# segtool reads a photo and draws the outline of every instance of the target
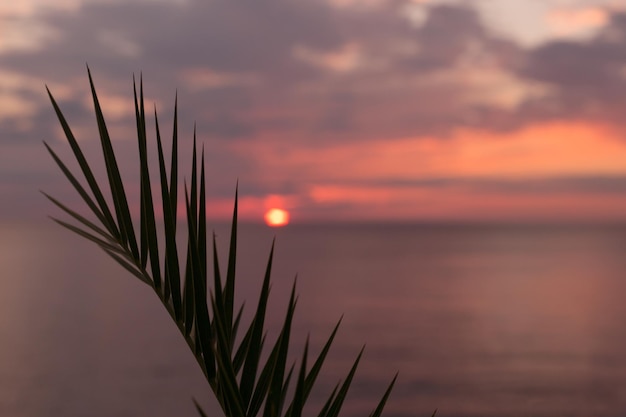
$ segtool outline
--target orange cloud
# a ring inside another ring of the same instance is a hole
[[[609,15],[605,9],[594,7],[587,7],[585,8],[561,8],[550,11],[546,18],[549,26],[556,35],[567,36],[587,32],[605,26],[609,20]]]
[[[544,219],[613,219],[626,217],[626,196],[619,193],[598,193],[591,196],[576,191],[507,193],[506,188],[492,189],[468,186],[463,180],[510,181],[540,180],[554,178],[618,176],[626,175],[626,143],[614,131],[597,124],[564,121],[533,125],[513,132],[499,134],[477,130],[461,130],[449,138],[415,138],[391,139],[368,142],[335,144],[305,149],[299,147],[273,146],[270,140],[246,144],[246,153],[253,152],[258,161],[269,168],[261,171],[268,174],[258,180],[270,184],[281,178],[289,178],[303,185],[307,193],[294,201],[293,212],[303,218],[316,217],[316,207],[337,218],[470,219]],[[419,180],[456,179],[444,187],[419,185]]]
[[[394,196],[394,190],[392,189],[365,187],[350,187],[330,185],[315,185],[311,187],[309,194],[312,200],[317,203],[326,204],[344,203],[346,202],[356,204],[385,204],[390,202]]]
[[[274,144],[271,139],[241,145],[241,152],[254,154],[262,164],[272,168],[272,176],[308,178],[312,180],[343,180],[373,178],[384,179],[414,179],[438,177],[529,178],[552,176],[598,174],[613,175],[626,173],[626,143],[613,131],[601,125],[579,122],[565,121],[533,125],[516,131],[501,134],[470,129],[460,130],[450,138],[418,137],[351,143],[321,145],[307,148]]]
[[[617,174],[626,173],[626,143],[613,132],[604,126],[578,122],[557,122],[553,123],[533,125],[515,132],[501,135],[476,131],[461,131],[452,140],[452,144],[441,141],[434,143],[432,155],[435,162],[433,169],[463,176],[541,177],[559,175],[602,174]]]

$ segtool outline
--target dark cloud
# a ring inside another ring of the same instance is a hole
[[[457,85],[413,86],[415,76],[448,69],[468,49],[480,44],[508,65],[514,46],[488,33],[474,10],[459,6],[429,7],[424,25],[416,29],[400,12],[405,3],[393,1],[386,6],[366,11],[337,10],[323,2],[294,2],[283,0],[267,0],[246,4],[222,0],[209,2],[194,0],[184,4],[130,2],[126,3],[87,3],[74,13],[52,13],[44,16],[45,24],[56,29],[60,34],[35,53],[15,52],[6,54],[6,68],[51,82],[75,84],[77,79],[84,79],[84,61],[90,62],[99,86],[114,94],[127,94],[130,84],[130,73],[143,70],[156,99],[168,100],[176,86],[184,88],[179,74],[188,69],[206,68],[224,74],[253,74],[259,81],[253,85],[243,84],[220,88],[186,92],[187,106],[194,109],[193,119],[206,118],[209,113],[223,120],[210,122],[206,134],[212,137],[235,138],[254,137],[267,121],[265,117],[257,117],[252,109],[275,108],[272,124],[291,127],[285,131],[293,140],[320,141],[320,132],[341,133],[343,140],[436,133],[442,134],[476,117],[472,109],[455,102],[462,93]],[[350,43],[356,44],[366,60],[365,67],[339,74],[294,57],[296,48],[305,48],[321,55],[337,53]],[[389,51],[402,42],[417,44],[418,52],[395,56]],[[385,61],[384,70],[368,70],[377,61]],[[388,84],[406,84],[406,88],[370,88]]]
[[[315,133],[322,134],[328,133],[349,134],[355,127],[354,113],[355,103],[354,97],[348,94],[343,93],[331,94],[328,110],[322,114],[316,124],[319,130]]]
[[[54,14],[47,19],[48,24],[61,30],[64,37],[58,42],[65,44],[74,55],[94,56],[93,46],[99,45],[96,55],[104,60],[123,54],[113,47],[104,45],[101,37],[108,34],[114,39],[124,39],[137,46],[138,54],[132,61],[141,65],[145,71],[155,69],[160,73],[166,71],[176,71],[182,68],[199,66],[221,71],[259,71],[265,76],[285,76],[285,67],[293,66],[290,54],[291,47],[299,43],[322,47],[337,43],[337,36],[330,22],[332,18],[331,10],[313,2],[292,2],[280,0],[264,0],[252,3],[239,3],[222,0],[210,1],[192,0],[185,4],[162,3],[146,4],[142,2],[114,3],[86,3],[77,16]],[[112,63],[118,69],[120,64]]]
[[[250,123],[238,120],[238,117],[233,115],[218,113],[204,118],[200,127],[203,135],[206,135],[215,137],[228,139],[237,138],[248,138],[254,135],[253,134],[255,129]]]
[[[417,30],[414,36],[419,41],[420,51],[411,61],[415,70],[436,70],[449,67],[455,64],[459,57],[465,53],[472,42],[489,42],[489,35],[481,24],[477,12],[471,8],[454,6],[440,6],[431,8],[428,17],[422,27]]]
[[[626,106],[626,80],[624,76],[626,15],[614,12],[609,25],[590,41],[554,41],[530,50],[489,31],[476,11],[467,5],[424,6],[425,20],[420,26],[412,26],[402,12],[405,2],[394,2],[369,10],[334,9],[324,2],[267,0],[251,3],[192,0],[186,3],[87,3],[74,13],[50,13],[42,17],[46,25],[59,31],[59,37],[50,39],[40,52],[6,52],[2,67],[50,82],[75,84],[77,79],[84,79],[84,61],[89,62],[101,87],[114,94],[128,94],[131,73],[143,70],[155,98],[169,103],[176,87],[181,88],[181,101],[191,109],[190,121],[204,119],[207,137],[236,140],[253,138],[269,124],[295,141],[319,142],[325,132],[332,141],[415,135],[445,135],[460,127],[477,127],[499,131],[516,128],[526,124],[555,118],[587,116],[615,120]],[[481,94],[473,86],[452,80],[430,80],[438,74],[452,70],[462,59],[473,60],[487,59],[502,72],[549,87],[552,93],[544,97],[529,97],[506,109],[495,103],[466,101],[467,94]],[[320,55],[337,54],[348,44],[357,45],[362,65],[342,73],[299,59],[293,51],[303,47]],[[225,74],[252,74],[257,82],[206,89],[185,86],[180,76],[185,70],[201,68]],[[416,47],[414,51],[393,52],[400,45]],[[259,115],[258,109],[273,109],[272,115]]]
[[[552,93],[546,98],[525,103],[524,114],[530,122],[534,117],[599,120],[619,127],[623,122],[623,115],[626,109],[626,13],[614,12],[607,26],[591,39],[586,41],[553,41],[540,46],[528,52],[525,64],[518,73],[525,78],[543,83],[551,88]]]

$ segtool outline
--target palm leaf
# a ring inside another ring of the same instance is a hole
[[[94,205],[90,203],[91,198],[85,198],[86,193],[81,192],[82,188],[77,187],[78,182],[72,179],[74,178],[60,161],[48,145],[44,142],[46,147],[69,180],[80,193],[83,198],[88,205],[113,236],[119,237],[120,233],[98,184],[88,163],[71,129],[52,94],[46,86],[47,92],[53,106],[58,119],[74,155],[89,186],[98,203],[99,208],[96,209]]]
[[[76,212],[70,209],[60,202],[46,193],[42,191],[42,194],[62,210],[64,211],[80,223],[98,234],[102,237],[109,241],[112,245],[116,245],[115,239],[111,237],[108,233],[84,217]]]
[[[295,282],[294,282],[284,323],[277,344],[278,347],[276,361],[272,374],[267,398],[265,406],[264,417],[278,416],[282,415],[283,391],[284,374],[286,366],[291,329],[296,303],[295,292]]]
[[[306,400],[305,395],[305,386],[306,368],[308,353],[309,342],[309,338],[307,337],[301,362],[300,369],[294,395],[293,401],[285,415],[288,417],[301,417],[304,406]]]
[[[361,358],[364,350],[364,347],[363,347],[357,357],[349,373],[328,410],[327,417],[334,417],[338,416],[348,391]]]
[[[242,393],[242,397],[246,404],[249,405],[255,381],[261,354],[261,349],[264,327],[264,323],[269,293],[269,289],[275,242],[272,242],[270,253],[256,313],[250,327],[250,341],[241,378],[240,389]]]
[[[336,397],[337,392],[339,388],[339,383],[337,383],[326,402],[325,403],[317,417],[324,417],[328,415],[328,412],[334,401]]]
[[[167,176],[157,113],[155,108],[155,125],[159,165],[163,217],[165,232],[165,287],[163,299],[167,303],[171,295],[176,320],[181,320],[182,316],[182,311],[180,289],[180,277],[179,262],[176,238],[176,220],[175,207],[172,207],[170,195],[171,189],[168,189]],[[186,335],[190,332],[186,330]]]
[[[185,193],[187,213],[190,254],[192,269],[191,277],[193,289],[195,310],[194,317],[198,332],[202,358],[204,363],[204,370],[209,380],[213,379],[216,373],[215,356],[213,349],[211,325],[208,309],[206,295],[207,292],[201,275],[200,256],[198,252],[195,220],[192,215],[187,191],[185,188]]]
[[[140,182],[141,186],[140,197],[140,209],[141,223],[140,227],[141,255],[141,265],[145,268],[149,256],[153,281],[157,293],[162,292],[161,283],[161,274],[154,208],[148,164],[147,145],[146,124],[143,93],[143,81],[140,79],[140,99],[138,100],[135,82],[133,84],[135,111],[138,140],[140,165]]]
[[[112,219],[109,221],[101,209],[93,201],[81,184],[45,141],[44,144],[55,162],[57,164],[68,180],[79,194],[83,200],[101,222],[113,236],[119,236],[115,223]],[[106,202],[104,206],[106,209]]]
[[[196,398],[192,398],[192,400],[196,409],[200,415],[202,417],[208,417],[207,415],[195,399]]]
[[[196,130],[194,125],[190,186],[184,186],[186,226],[186,261],[180,264],[176,239],[178,192],[178,100],[175,101],[170,164],[167,169],[156,109],[154,113],[159,175],[160,203],[153,196],[149,165],[149,148],[142,79],[138,87],[133,76],[134,107],[139,153],[139,241],[136,236],[125,188],[92,77],[88,68],[88,76],[113,209],[109,207],[95,176],[52,93],[48,90],[50,100],[86,183],[86,188],[50,147],[44,143],[52,158],[100,224],[91,220],[45,193],[49,200],[75,221],[78,225],[52,218],[55,222],[97,245],[126,270],[151,287],[175,322],[204,374],[225,415],[229,417],[255,417],[263,410],[264,417],[300,417],[337,332],[340,319],[311,367],[307,370],[309,343],[307,339],[297,372],[294,364],[288,364],[294,313],[297,301],[294,283],[281,330],[265,361],[261,361],[266,339],[265,321],[270,290],[270,279],[274,255],[274,241],[270,250],[256,309],[238,346],[234,346],[243,314],[243,305],[235,309],[235,288],[237,257],[238,190],[236,185],[226,274],[222,282],[215,233],[212,238],[213,288],[209,289],[207,250],[205,149],[198,158]],[[361,357],[361,351],[343,383],[337,385],[330,395],[319,415],[335,417],[339,414]],[[164,248],[161,258],[155,208],[159,203],[162,208],[164,229],[161,238]],[[379,417],[395,382],[395,377],[370,417]],[[207,415],[193,398],[197,412],[203,417]],[[290,388],[293,379],[296,387]],[[289,405],[283,414],[283,407]]]
[[[234,306],[235,276],[236,260],[237,236],[238,188],[238,184],[237,183],[235,194],[235,206],[233,212],[228,260],[228,264],[226,280],[224,288],[224,310],[226,321],[230,325],[232,325]],[[231,346],[232,347],[233,334],[227,334],[230,340]]]
[[[396,374],[392,380],[375,410],[370,414],[370,417],[380,417],[389,396],[397,379],[398,375],[397,372]],[[434,417],[434,413],[433,416]]]
[[[115,155],[101,107],[95,89],[92,77],[89,68],[88,71],[89,80],[101,143],[112,197],[114,202],[115,210],[123,244],[129,246],[132,253],[135,258],[139,257],[138,249],[125,191],[121,178]]]
[[[82,237],[95,243],[102,248],[123,254],[125,254],[124,250],[120,248],[116,245],[102,239],[87,232],[82,229],[71,224],[55,218],[51,216],[51,219],[60,225],[72,231]]]

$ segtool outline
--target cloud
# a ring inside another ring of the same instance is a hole
[[[163,102],[178,85],[187,91],[180,96],[197,109],[192,119],[206,118],[208,114],[218,115],[229,128],[212,128],[208,135],[227,138],[251,136],[270,125],[275,132],[305,143],[322,140],[334,141],[337,126],[349,124],[350,129],[341,130],[342,140],[363,140],[383,136],[402,136],[421,132],[445,134],[456,127],[483,122],[475,107],[508,111],[524,98],[525,85],[509,71],[519,52],[513,43],[502,40],[486,32],[477,13],[468,7],[419,4],[426,16],[424,23],[417,28],[402,14],[402,3],[387,3],[357,11],[350,7],[338,9],[323,2],[291,2],[280,0],[266,0],[246,5],[225,1],[205,2],[197,0],[181,4],[131,2],[127,3],[85,3],[71,12],[47,11],[38,18],[58,33],[58,37],[47,39],[38,52],[5,51],[7,69],[51,82],[73,85],[83,78],[83,65],[86,60],[98,74],[99,85],[115,97],[128,91],[130,74],[143,69],[149,82],[161,87],[154,97]],[[479,76],[460,78],[472,68],[498,75],[500,86],[482,96],[480,92],[486,84]],[[328,109],[337,109],[348,122],[343,123]],[[233,128],[233,121],[247,128]],[[380,103],[387,103],[382,113]]]
[[[591,31],[595,30],[604,26],[608,23],[609,19],[608,11],[602,8],[596,7],[587,7],[583,8],[558,8],[550,11],[547,17],[548,22],[555,34],[561,36],[584,35]]]
[[[598,8],[554,10],[552,16],[558,23],[571,14],[580,25],[601,23],[598,16],[606,18],[605,27],[589,41],[563,40],[528,49],[491,31],[477,10],[468,5],[421,2],[380,2],[364,8],[350,3],[337,7],[333,3],[266,0],[244,5],[223,0],[211,2],[192,0],[182,3],[150,2],[107,3],[88,2],[64,11],[49,10],[38,14],[38,21],[58,34],[42,43],[39,51],[3,51],[5,70],[62,85],[76,85],[83,77],[83,64],[87,60],[98,74],[100,87],[114,97],[128,92],[130,73],[143,70],[150,85],[159,87],[153,98],[160,103],[169,102],[176,87],[182,87],[181,97],[195,110],[190,120],[210,119],[210,137],[234,138],[257,137],[264,128],[302,143],[369,140],[414,135],[448,136],[457,129],[478,126],[496,131],[516,129],[533,122],[594,113],[610,114],[623,103],[624,78],[624,15]],[[407,17],[407,8],[422,15],[419,24]],[[48,106],[43,97],[39,106]]]
[[[532,50],[526,55],[526,61],[519,74],[527,79],[542,83],[550,88],[552,93],[544,98],[527,103],[527,118],[542,113],[544,118],[556,118],[583,119],[601,121],[619,128],[623,123],[623,114],[626,109],[626,32],[626,12],[613,12],[607,25],[588,41],[555,41],[547,43]]]
[[[219,72],[206,68],[191,68],[180,71],[179,78],[188,89],[203,90],[223,87],[238,86],[254,85],[259,83],[259,79],[254,74],[244,73],[235,73]]]
[[[278,178],[288,178],[292,172],[311,182],[321,181],[325,179],[340,182],[367,178],[405,180],[453,177],[512,179],[530,177],[558,177],[584,175],[623,175],[626,171],[626,144],[619,135],[599,125],[560,123],[536,125],[506,134],[496,133],[478,129],[461,131],[445,140],[435,137],[412,137],[364,142],[356,146],[350,143],[343,143],[332,146],[291,146],[278,140],[269,140],[237,145],[234,149],[242,155],[249,155],[257,161],[259,174],[257,179],[271,184]]]
[[[359,177],[382,176],[387,180],[404,181],[420,169],[421,180],[483,176],[533,172],[543,175],[614,175],[623,153],[619,146],[601,141],[605,128],[619,128],[626,108],[626,14],[603,8],[601,12],[567,11],[580,28],[593,26],[596,31],[584,39],[552,39],[531,48],[492,29],[481,10],[466,2],[351,1],[343,2],[260,0],[246,4],[224,0],[171,2],[137,1],[124,2],[68,2],[66,9],[45,8],[15,16],[54,35],[15,37],[10,46],[0,46],[0,144],[17,143],[18,148],[2,148],[18,156],[42,139],[56,141],[61,134],[43,87],[48,84],[90,155],[99,152],[84,65],[88,61],[125,166],[131,172],[136,145],[133,141],[132,75],[143,71],[149,114],[155,102],[165,138],[170,136],[174,96],[178,88],[181,149],[189,149],[195,122],[199,140],[207,146],[207,166],[216,198],[230,198],[236,177],[249,182],[247,192],[260,202],[266,194],[297,195],[310,202],[309,186]],[[25,164],[0,177],[0,184],[25,183],[34,179]],[[555,28],[563,21],[563,10],[552,13]],[[38,164],[46,157],[44,152],[33,160]],[[595,161],[587,160],[595,149]],[[461,153],[474,152],[472,159]]]
[[[335,72],[342,73],[350,72],[356,69],[360,66],[362,59],[358,44],[352,43],[344,45],[340,50],[329,52],[319,52],[304,46],[296,46],[292,52],[295,58],[320,68]]]

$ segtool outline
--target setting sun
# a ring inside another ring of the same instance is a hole
[[[289,222],[289,214],[286,210],[276,208],[272,208],[266,212],[264,217],[267,225],[274,227],[286,226]]]

